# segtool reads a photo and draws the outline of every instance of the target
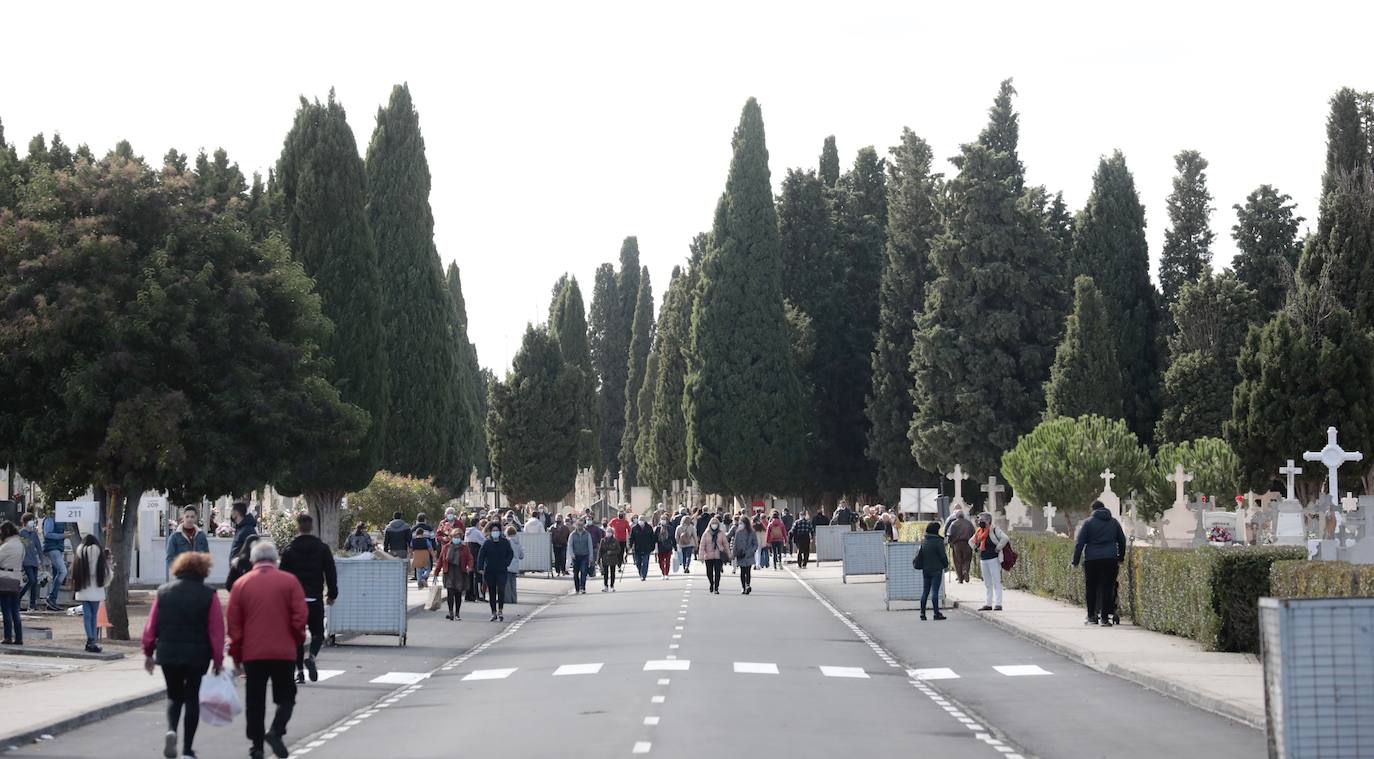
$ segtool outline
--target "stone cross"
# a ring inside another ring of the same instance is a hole
[[[1325,539],[1326,533],[1326,515],[1335,510],[1335,505],[1330,494],[1322,494],[1317,499],[1302,510],[1303,515],[1317,518],[1317,527],[1316,531],[1317,539]]]
[[[1054,532],[1053,520],[1058,510],[1052,505],[1052,502],[1047,501],[1045,505],[1042,509],[1044,515],[1047,523],[1046,530],[1049,532]]]
[[[1368,509],[1368,502],[1363,499],[1358,499],[1363,501],[1356,510],[1347,514],[1345,518],[1345,522],[1353,535],[1358,540],[1364,539],[1367,531]]]
[[[1347,513],[1352,512],[1358,507],[1358,499],[1355,498],[1352,493],[1348,491],[1345,497],[1340,501],[1342,511]]]
[[[1175,484],[1176,494],[1175,505],[1187,503],[1185,490],[1186,484],[1194,479],[1193,475],[1186,472],[1182,463],[1177,463],[1173,474],[1165,476],[1167,480]]]
[[[998,483],[995,476],[989,476],[987,483],[980,486],[980,490],[988,495],[988,505],[987,510],[991,513],[995,513],[998,508],[997,498],[1000,493],[1005,491],[1005,486]]]
[[[1204,519],[1204,512],[1211,510],[1212,504],[1206,501],[1206,496],[1197,493],[1194,501],[1186,506],[1188,509],[1195,512],[1196,516],[1196,525],[1193,542],[1194,546],[1206,545],[1208,539],[1207,532],[1207,528]]]
[[[1117,477],[1109,468],[1099,475],[1104,479],[1105,483],[1104,492],[1111,492],[1111,480]]]
[[[961,466],[956,464],[953,471],[945,476],[954,482],[955,492],[955,503],[963,503],[962,492],[962,483],[969,478],[969,475],[963,471]]]
[[[1328,492],[1334,501],[1338,494],[1337,473],[1342,463],[1362,461],[1363,453],[1356,451],[1346,451],[1337,444],[1337,429],[1333,426],[1329,426],[1327,432],[1327,445],[1317,452],[1308,451],[1303,454],[1303,460],[1322,463],[1328,470]]]
[[[1292,501],[1296,500],[1295,491],[1295,477],[1303,472],[1302,468],[1296,466],[1293,459],[1288,459],[1286,467],[1280,467],[1279,473],[1286,476],[1286,500]]]

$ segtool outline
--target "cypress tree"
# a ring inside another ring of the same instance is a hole
[[[1341,89],[1331,98],[1327,126],[1327,149],[1322,184],[1322,195],[1326,196],[1333,191],[1340,176],[1364,168],[1369,168],[1374,157],[1370,140],[1369,107],[1371,93],[1361,93],[1347,87]]]
[[[940,219],[934,203],[939,193],[939,176],[930,174],[933,153],[928,143],[909,129],[904,129],[899,146],[892,148],[888,164],[888,199],[885,260],[879,292],[879,324],[871,368],[872,380],[866,411],[870,424],[867,454],[876,465],[877,494],[884,503],[896,503],[900,487],[928,483],[931,478],[920,470],[912,456],[908,430],[915,410],[911,392],[915,382],[910,363],[916,317],[924,302],[924,288],[930,277],[929,257],[930,241],[940,232]]]
[[[390,472],[424,478],[444,471],[454,428],[471,429],[473,422],[458,418],[473,411],[458,402],[455,393],[475,380],[464,373],[456,374],[455,340],[450,336],[452,306],[447,299],[444,271],[433,238],[434,217],[429,202],[431,179],[418,117],[407,84],[395,85],[385,108],[379,108],[366,159],[369,197],[367,210],[377,249],[381,279],[382,313],[380,328],[389,353],[388,410],[383,465]]]
[[[1101,297],[1091,277],[1080,275],[1074,282],[1073,310],[1068,318],[1064,336],[1059,346],[1045,391],[1047,419],[1058,416],[1075,417],[1092,414],[1112,419],[1121,418],[1123,388],[1121,374],[1108,329],[1106,313]]]
[[[624,372],[627,351],[617,350],[620,307],[614,265],[605,262],[597,268],[589,317],[589,346],[597,381],[598,448],[602,459],[597,463],[597,478],[604,472],[618,472],[619,468],[617,462],[623,423]],[[613,405],[619,396],[621,405]]]
[[[1159,275],[1164,304],[1171,305],[1176,301],[1180,290],[1185,284],[1198,281],[1205,273],[1210,271],[1211,245],[1215,236],[1209,226],[1212,197],[1207,189],[1205,171],[1209,163],[1196,151],[1184,150],[1174,157],[1178,174],[1173,180],[1173,191],[1166,202],[1170,225],[1165,234],[1165,242],[1162,250]]]
[[[652,431],[651,426],[656,390],[656,379],[658,372],[658,354],[651,352],[645,360],[645,376],[636,399],[636,415],[641,421],[637,423],[637,436],[633,443],[636,484],[651,486],[657,492],[661,493],[664,489],[656,487],[647,475],[653,470]]]
[[[449,373],[452,395],[456,408],[449,420],[446,432],[447,448],[442,467],[435,475],[436,483],[454,493],[460,492],[467,486],[474,466],[487,471],[486,458],[485,424],[487,384],[483,382],[475,346],[468,340],[468,322],[459,269],[456,263],[450,261],[445,277],[448,312],[448,326],[446,337],[452,345],[450,355],[453,365]]]
[[[477,464],[476,476],[484,480],[493,476],[489,446],[485,421],[489,417],[491,390],[497,385],[497,380],[492,369],[482,367],[478,376],[477,396],[479,408],[479,417],[483,422],[477,436],[478,443],[476,460]]]
[[[577,370],[578,394],[579,468],[598,468],[602,465],[599,447],[599,416],[597,412],[595,375],[588,338],[589,333],[585,315],[583,301],[576,278],[565,274],[556,284],[549,318],[549,328],[558,340],[561,352],[566,362]]]
[[[682,400],[691,327],[692,280],[675,267],[660,310],[653,355],[657,360],[655,374],[648,377],[655,385],[650,419],[643,431],[649,435],[649,456],[641,456],[640,478],[660,492],[668,492],[674,480],[684,480],[688,475],[685,442],[686,430]]]
[[[624,410],[624,427],[619,458],[622,474],[630,484],[639,484],[638,463],[636,453],[640,432],[640,393],[646,383],[646,362],[652,347],[654,324],[654,308],[651,282],[648,267],[643,267],[637,280],[638,290],[627,360],[626,404]]]
[[[294,482],[282,484],[287,491],[302,489],[315,516],[320,535],[337,535],[338,504],[343,495],[367,486],[381,463],[387,420],[387,356],[380,327],[382,312],[377,253],[367,216],[367,176],[343,107],[334,98],[332,89],[327,104],[302,100],[275,170],[286,236],[293,257],[313,280],[325,315],[335,326],[324,350],[331,367],[327,375],[345,400],[367,412],[371,424],[355,455],[323,460]]]
[[[835,238],[831,202],[832,192],[813,170],[790,169],[783,181],[777,209],[783,266],[783,290],[784,298],[814,318],[833,321],[825,311],[837,308],[834,289],[842,280],[842,272],[836,265],[842,259],[832,254]]]
[[[491,393],[487,430],[493,472],[506,496],[514,503],[561,500],[574,488],[577,468],[577,372],[563,360],[556,338],[546,328],[529,325],[506,381],[494,383]]]
[[[986,128],[952,160],[960,173],[946,185],[945,228],[931,243],[932,278],[915,332],[912,359],[915,411],[910,430],[912,451],[922,469],[947,472],[956,462],[979,474],[997,472],[1001,454],[1035,425],[1043,406],[1043,382],[1048,375],[1053,334],[1044,334],[1043,313],[1060,276],[1043,268],[1052,248],[1040,207],[1026,200],[1023,169],[1017,153],[1018,119],[1010,104],[1014,91],[1009,80],[1002,83]]]
[[[692,361],[684,392],[689,472],[707,492],[753,494],[785,489],[801,465],[800,389],[791,358],[781,288],[781,256],[762,117],[756,100],[748,99],[732,141],[733,154],[725,190],[718,204],[692,320]]]
[[[1085,274],[1093,277],[1107,310],[1110,333],[1115,341],[1114,350],[1121,365],[1125,391],[1122,409],[1129,427],[1147,446],[1153,432],[1157,411],[1158,364],[1156,342],[1158,310],[1156,292],[1150,281],[1144,210],[1137,195],[1133,178],[1120,151],[1115,151],[1112,156],[1101,160],[1093,178],[1093,187],[1086,206],[1077,218],[1070,267],[1074,276]]]
[[[1239,249],[1232,263],[1237,279],[1255,293],[1259,306],[1269,315],[1281,308],[1294,284],[1299,251],[1297,232],[1304,219],[1294,214],[1295,204],[1290,203],[1291,197],[1266,184],[1249,194],[1244,205],[1235,205],[1238,223],[1232,227],[1232,235]]]
[[[1318,221],[1318,232],[1315,239],[1310,239],[1300,258],[1299,275],[1304,282],[1316,285],[1324,280],[1341,291],[1336,293],[1337,300],[1346,305],[1353,294],[1347,287],[1353,277],[1358,278],[1370,255],[1368,249],[1360,250],[1358,239],[1366,235],[1365,224],[1358,217],[1363,177],[1374,165],[1374,147],[1369,143],[1374,127],[1370,101],[1374,95],[1343,88],[1332,97],[1327,126],[1327,148]],[[1357,322],[1361,320],[1357,310]]]
[[[819,159],[819,177],[826,188],[835,188],[840,176],[840,165],[835,135],[825,137],[822,152]]]

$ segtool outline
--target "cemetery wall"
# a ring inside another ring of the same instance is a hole
[[[1272,597],[1281,598],[1374,597],[1374,565],[1356,565],[1345,562],[1324,561],[1287,560],[1274,562],[1270,570]]]

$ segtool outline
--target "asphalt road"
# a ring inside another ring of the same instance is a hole
[[[878,754],[932,751],[946,757],[1263,756],[1263,734],[1071,662],[961,613],[942,623],[919,623],[911,613],[870,611],[872,588],[831,586],[813,573],[806,586],[787,572],[757,571],[752,595],[741,596],[736,575],[725,574],[720,595],[709,595],[704,574],[622,581],[615,594],[601,594],[598,580],[586,596],[554,595],[571,584],[543,581],[521,585],[524,604],[508,609],[506,625],[491,623],[474,608],[463,623],[449,623],[436,613],[412,618],[408,648],[386,640],[325,650],[320,666],[344,673],[303,689],[289,737],[295,757],[434,757],[473,754],[524,757],[648,755],[666,757]],[[158,756],[163,727],[160,703],[70,733],[19,752],[50,757]],[[227,728],[202,727],[196,744],[200,757],[245,756],[242,719]],[[915,680],[908,670],[942,668],[959,677]]]

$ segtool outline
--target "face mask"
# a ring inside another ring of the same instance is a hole
[[[491,538],[494,539],[498,539],[501,535],[502,534],[498,531],[492,531],[491,534]]]
[[[668,524],[668,520],[665,519],[660,521],[660,525],[662,526],[666,526]]]
[[[719,528],[719,523],[713,521],[710,525],[711,529],[716,530]]]
[[[29,529],[33,529],[35,525],[35,521],[29,521],[25,523],[25,527]]]

